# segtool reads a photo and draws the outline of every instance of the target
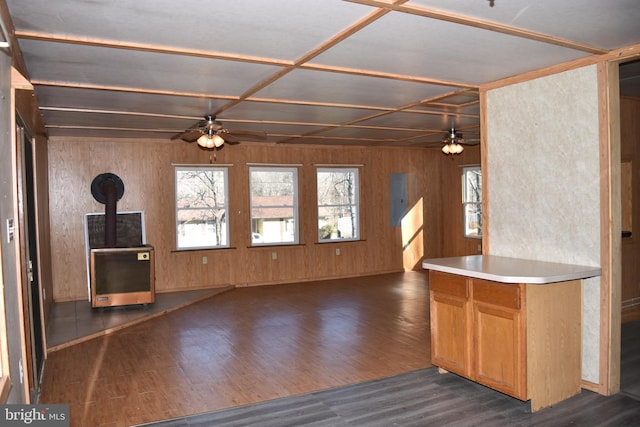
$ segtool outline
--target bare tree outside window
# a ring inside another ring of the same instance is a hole
[[[228,247],[228,224],[226,219],[227,207],[227,169],[216,167],[176,167],[175,171],[176,185],[176,240],[178,249]]]
[[[319,168],[317,172],[318,216],[318,232],[320,242],[343,240],[356,240],[360,239],[359,224],[359,181],[358,168],[333,168],[329,169]]]
[[[481,171],[479,166],[471,166],[463,168],[463,199],[464,221],[464,233],[465,237],[471,237],[482,238],[482,178]]]

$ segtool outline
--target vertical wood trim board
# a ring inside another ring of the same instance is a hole
[[[601,252],[602,274],[601,278],[600,339],[600,394],[610,395],[619,391],[620,377],[620,339],[621,313],[621,215],[620,188],[620,138],[619,75],[617,63],[601,62],[598,66],[598,87],[600,158]]]

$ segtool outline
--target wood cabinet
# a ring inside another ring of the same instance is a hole
[[[473,335],[476,381],[526,401],[525,347],[524,285],[510,285],[478,279],[472,279],[473,293],[472,309],[473,313]]]
[[[429,275],[431,320],[432,363],[444,370],[452,372],[522,400],[531,400],[532,411],[551,405],[579,393],[581,380],[581,284],[579,280],[541,285],[509,284],[452,274],[431,270]]]
[[[469,339],[470,331],[469,291],[468,279],[462,276],[451,275],[435,272],[430,272],[430,283],[431,337],[432,363],[445,369],[470,378],[472,377],[471,366],[471,343]],[[433,333],[434,329],[443,333]]]

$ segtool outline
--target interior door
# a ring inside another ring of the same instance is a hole
[[[23,300],[25,305],[24,310],[27,336],[25,340],[30,362],[27,368],[27,375],[32,402],[36,400],[39,389],[41,377],[45,356],[45,344],[43,330],[42,307],[38,265],[37,226],[36,220],[33,148],[31,140],[23,126],[18,123],[16,132],[21,156],[20,163],[21,167],[19,193],[21,230],[24,234],[22,240],[25,246],[21,248],[22,265],[25,270],[23,274],[24,281]]]

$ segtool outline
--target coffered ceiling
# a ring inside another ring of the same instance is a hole
[[[266,132],[270,142],[314,144],[437,146],[451,123],[472,142],[479,137],[478,85],[640,43],[640,3],[636,0],[412,0],[408,1],[340,0],[0,0],[18,69],[32,82],[48,134],[54,136],[169,138],[195,125],[205,114],[214,114],[227,128]],[[637,65],[625,80],[630,88],[637,87]]]

